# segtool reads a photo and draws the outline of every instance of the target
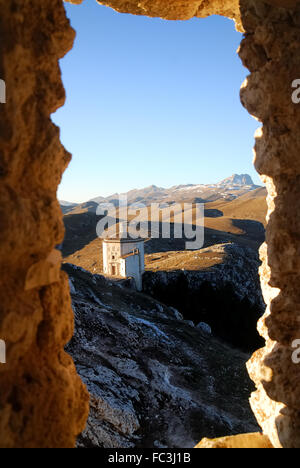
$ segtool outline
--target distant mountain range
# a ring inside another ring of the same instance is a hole
[[[213,202],[222,199],[227,201],[231,201],[251,191],[262,187],[254,184],[252,178],[247,174],[235,174],[227,178],[216,184],[199,184],[177,185],[167,189],[153,185],[145,188],[132,190],[126,193],[129,204],[138,203],[142,203],[146,205],[153,203],[160,203],[164,202],[171,203],[183,202],[198,203],[204,203]],[[79,204],[63,201],[60,202],[64,215],[70,212],[95,211],[98,204],[108,202],[119,205],[119,194],[116,193],[107,197],[100,196],[90,200],[85,203]]]

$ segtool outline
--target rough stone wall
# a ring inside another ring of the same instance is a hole
[[[61,214],[56,198],[56,190],[70,157],[59,143],[59,131],[51,122],[48,116],[64,103],[64,92],[61,82],[58,61],[72,46],[74,35],[65,16],[62,0],[0,0],[0,77],[7,83],[7,104],[1,105],[0,136],[0,227],[0,297],[0,338],[7,341],[7,365],[0,365],[0,447],[72,447],[77,434],[83,429],[88,409],[88,397],[71,360],[62,349],[74,331],[67,279],[60,269],[60,257],[54,249],[63,239]],[[256,169],[265,177],[268,187],[269,220],[266,243],[262,250],[263,265],[261,275],[268,310],[260,325],[260,331],[267,341],[266,348],[256,353],[249,364],[249,371],[258,388],[252,399],[252,406],[258,420],[275,447],[300,447],[299,369],[291,360],[291,341],[300,337],[298,313],[300,257],[299,217],[300,189],[299,136],[299,108],[291,102],[291,82],[300,77],[300,11],[296,0],[120,0],[107,0],[100,3],[110,6],[119,11],[173,19],[182,19],[218,14],[235,19],[238,29],[247,31],[240,50],[240,57],[252,73],[240,92],[242,101],[251,114],[264,123],[263,130],[258,132],[256,143]]]
[[[267,341],[266,347],[255,354],[248,365],[248,370],[257,387],[257,391],[251,398],[252,407],[261,426],[275,447],[295,448],[300,446],[300,367],[292,361],[293,341],[300,338],[299,292],[300,276],[300,146],[299,134],[300,122],[300,107],[292,102],[292,82],[300,77],[300,5],[291,9],[272,7],[260,1],[241,1],[241,16],[244,29],[248,32],[240,47],[240,58],[252,73],[241,89],[241,100],[250,113],[263,123],[263,128],[256,131],[255,164],[257,170],[264,178],[267,184],[269,210],[266,243],[261,250],[263,265],[260,272],[265,300],[268,305],[267,312],[259,324],[259,331]]]
[[[7,103],[0,105],[0,293],[0,338],[6,341],[7,349],[6,364],[0,366],[0,447],[74,447],[76,437],[84,427],[88,409],[88,396],[85,389],[76,373],[72,360],[63,350],[73,333],[73,319],[67,276],[60,271],[60,255],[54,248],[63,240],[63,228],[61,212],[56,197],[56,190],[70,157],[60,143],[59,130],[51,123],[49,115],[64,103],[65,95],[61,80],[58,61],[73,45],[74,33],[65,16],[62,0],[0,0],[0,77],[6,81]]]

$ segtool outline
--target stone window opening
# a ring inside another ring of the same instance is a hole
[[[57,61],[72,48],[74,33],[67,20],[61,0],[26,1],[0,0],[1,12],[0,75],[6,84],[6,104],[2,107],[0,140],[1,212],[1,267],[6,273],[1,276],[1,298],[0,337],[7,343],[6,364],[0,367],[0,406],[0,447],[73,447],[78,434],[84,429],[88,413],[88,396],[71,360],[63,350],[73,333],[73,319],[67,275],[60,270],[61,258],[54,250],[62,241],[64,235],[62,217],[55,191],[71,157],[60,143],[58,128],[50,121],[50,115],[64,103],[64,92]],[[291,84],[300,77],[300,8],[297,0],[209,0],[171,1],[106,0],[100,2],[121,12],[182,20],[218,14],[234,19],[239,30],[245,34],[238,54],[251,73],[241,89],[241,102],[264,125],[256,134],[255,167],[266,183],[268,191],[268,221],[266,242],[261,249],[262,266],[260,272],[267,310],[257,327],[266,341],[266,347],[257,351],[248,363],[248,369],[257,389],[251,398],[251,405],[265,436],[269,438],[275,448],[300,448],[299,365],[292,361],[292,343],[300,337],[299,305],[300,255],[300,206],[300,138],[300,110],[291,100]]]

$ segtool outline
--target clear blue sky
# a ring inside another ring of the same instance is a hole
[[[122,14],[97,4],[95,0],[86,0],[81,6],[65,4],[68,16],[77,32],[74,48],[61,62],[64,84],[67,91],[67,103],[52,116],[55,123],[61,127],[61,138],[64,145],[73,155],[73,159],[65,174],[58,193],[60,199],[77,202],[86,201],[97,196],[121,192],[154,184],[163,187],[169,187],[176,184],[199,183],[214,183],[234,173],[249,173],[256,183],[261,183],[252,165],[254,137],[254,132],[258,124],[241,105],[239,98],[239,89],[248,72],[242,65],[236,51],[243,35],[236,32],[232,21],[221,17],[174,22]]]

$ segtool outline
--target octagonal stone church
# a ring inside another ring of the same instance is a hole
[[[134,279],[137,291],[142,291],[142,276],[145,270],[144,251],[144,239],[140,238],[132,240],[121,236],[119,237],[103,239],[103,268],[104,274],[115,277],[128,278],[132,278]]]

